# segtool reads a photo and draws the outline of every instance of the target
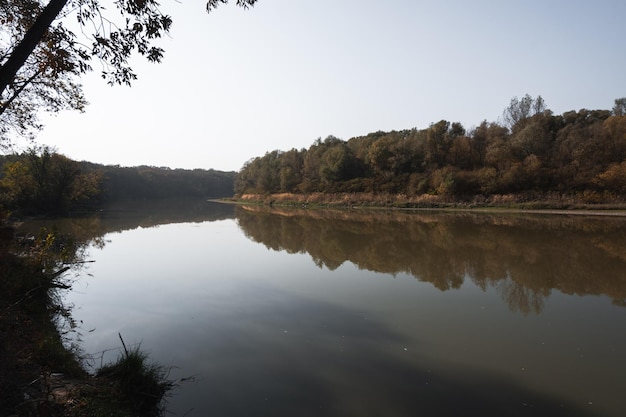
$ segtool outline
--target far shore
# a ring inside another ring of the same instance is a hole
[[[427,195],[408,198],[402,195],[375,195],[367,193],[320,193],[304,194],[282,193],[280,194],[250,194],[214,200],[218,202],[245,205],[257,205],[304,208],[321,208],[374,210],[431,211],[499,213],[514,213],[560,215],[599,216],[626,217],[626,202],[616,201],[598,203],[581,201],[572,197],[553,196],[543,199],[532,200],[524,196],[508,195],[500,195],[487,198],[479,196],[469,200],[462,200],[444,196],[435,196]]]

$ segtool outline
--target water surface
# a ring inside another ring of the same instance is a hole
[[[138,343],[157,361],[172,367],[172,378],[194,377],[173,393],[168,408],[174,415],[259,416],[451,416],[466,415],[535,416],[621,416],[626,408],[626,220],[595,217],[341,211],[275,210],[222,206],[204,206],[189,218],[151,215],[149,222],[135,212],[119,212],[96,220],[102,239],[88,251],[93,260],[66,299],[75,305],[74,317],[82,323],[83,350],[112,361],[119,347],[118,331],[129,344]]]

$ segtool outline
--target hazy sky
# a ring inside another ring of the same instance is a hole
[[[89,104],[85,114],[65,112],[48,120],[38,140],[75,159],[108,164],[168,166],[174,168],[212,168],[222,170],[239,170],[247,160],[275,149],[308,148],[317,138],[333,135],[345,140],[374,131],[425,127],[442,119],[461,122],[468,129],[484,120],[497,121],[513,96],[540,95],[557,115],[572,109],[611,109],[615,98],[626,96],[626,55],[624,31],[626,1],[530,0],[509,1],[503,0],[260,0],[255,7],[246,11],[235,6],[235,0],[207,15],[202,0],[162,0],[164,10],[174,18],[171,36],[161,42],[167,53],[162,64],[150,64],[139,58],[135,62],[139,78],[132,87],[109,87],[98,76],[99,68],[83,80]]]

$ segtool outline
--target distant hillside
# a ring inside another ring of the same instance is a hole
[[[47,148],[20,153],[0,157],[0,209],[7,209],[15,213],[34,214],[60,214],[76,210],[88,210],[124,200],[203,199],[233,196],[235,172],[197,169],[191,170],[162,168],[145,166],[135,167],[110,166],[72,160]]]
[[[83,163],[90,170],[102,173],[101,198],[105,201],[111,201],[129,199],[156,199],[179,198],[215,198],[232,196],[234,191],[234,180],[236,173],[213,170],[196,169],[192,170],[180,169],[173,169],[147,166],[131,167],[107,166]]]

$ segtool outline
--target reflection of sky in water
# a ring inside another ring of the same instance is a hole
[[[554,291],[546,301],[541,315],[512,313],[493,287],[483,291],[466,279],[461,289],[444,292],[404,274],[390,275],[360,270],[348,262],[333,271],[315,266],[309,255],[273,251],[246,238],[232,220],[195,224],[176,224],[107,235],[109,242],[103,250],[90,250],[95,263],[88,267],[93,276],[77,282],[68,300],[76,304],[75,316],[90,333],[84,333],[84,350],[92,353],[119,346],[118,331],[128,343],[141,343],[156,361],[173,366],[172,377],[196,376],[198,382],[185,384],[171,400],[172,410],[181,415],[192,409],[191,415],[335,415],[339,416],[410,415],[417,409],[429,415],[467,415],[467,409],[497,415],[580,415],[587,412],[618,411],[626,385],[625,336],[626,315],[623,309],[611,305],[606,297],[568,297]]]

